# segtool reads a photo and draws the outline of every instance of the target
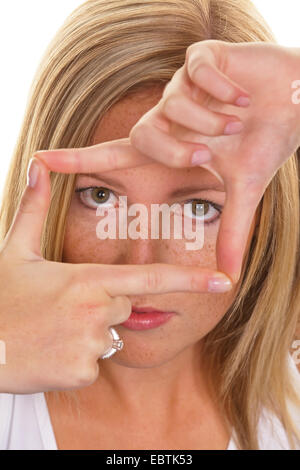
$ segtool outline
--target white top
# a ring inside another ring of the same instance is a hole
[[[0,393],[0,450],[59,450],[56,441],[44,393],[42,392],[33,394],[12,394]],[[290,450],[285,430],[276,416],[263,409],[259,422],[258,430],[259,448],[262,450]],[[300,391],[300,375],[294,361],[289,354],[289,362],[293,376],[298,386],[299,393]],[[292,411],[292,415],[300,431],[300,410],[296,409],[294,405],[288,404]],[[226,450],[237,450],[233,434]],[[296,449],[300,451],[300,444]]]

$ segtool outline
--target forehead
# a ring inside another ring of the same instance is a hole
[[[162,83],[155,83],[130,93],[121,99],[110,108],[99,122],[95,132],[92,146],[104,142],[111,141],[128,137],[132,128],[144,114],[154,107],[161,99],[166,84]],[[176,182],[178,178],[185,178],[189,175],[188,181],[194,178],[198,178],[205,179],[208,186],[216,182],[219,190],[224,190],[223,184],[220,187],[220,180],[211,172],[202,167],[198,167],[193,169],[184,168],[178,169],[166,167],[162,164],[157,162],[152,163],[141,167],[117,170],[106,172],[106,177],[111,174],[119,176],[123,178],[134,176],[139,176],[144,178],[148,175],[157,177],[158,171],[161,177],[165,174],[168,180],[170,176],[177,177]]]
[[[100,121],[96,129],[94,136],[93,145],[99,143],[128,137],[132,128],[139,120],[143,115],[151,109],[160,101],[165,85],[161,84],[157,84],[137,91],[123,98],[112,106],[106,113]]]

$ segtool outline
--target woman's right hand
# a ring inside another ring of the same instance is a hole
[[[127,295],[158,294],[175,291],[208,292],[208,279],[215,277],[227,281],[226,276],[211,270],[188,266],[173,266],[165,264],[130,265],[69,264],[44,260],[40,250],[40,243],[43,226],[49,207],[51,189],[49,171],[45,164],[38,159],[34,159],[29,178],[31,186],[27,185],[9,232],[0,247],[0,339],[5,345],[6,353],[5,364],[0,363],[0,393],[33,393],[51,390],[70,390],[90,385],[97,379],[99,371],[98,359],[110,348],[113,341],[108,327],[123,323],[131,315],[131,303]]]

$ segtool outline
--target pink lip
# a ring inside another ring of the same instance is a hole
[[[132,315],[124,322],[120,324],[128,329],[135,330],[144,330],[148,329],[155,328],[167,322],[176,312],[168,312],[157,310],[151,307],[145,307],[139,308],[132,305]]]

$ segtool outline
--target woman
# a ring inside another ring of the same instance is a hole
[[[216,188],[217,178],[203,168],[168,168],[154,161],[143,160],[143,165],[134,167],[133,160],[141,157],[124,142],[136,122],[160,100],[165,85],[184,62],[186,49],[192,43],[210,38],[232,42],[271,41],[272,37],[263,20],[249,2],[222,1],[110,2],[88,1],[73,12],[50,45],[36,77],[24,123],[8,178],[1,216],[3,235],[1,262],[2,284],[6,282],[1,299],[2,325],[1,334],[10,348],[10,359],[1,374],[2,447],[7,448],[181,449],[288,448],[299,445],[297,417],[299,403],[296,389],[297,371],[288,353],[296,326],[299,295],[299,274],[296,270],[299,242],[299,192],[296,154],[276,173],[265,192],[249,232],[242,276],[238,284],[221,294],[207,291],[208,279],[216,269],[216,245],[219,215],[225,200],[224,188]],[[96,220],[90,210],[102,203],[112,204],[118,194],[143,204],[206,201],[205,222],[205,243],[201,252],[186,252],[182,240],[98,240],[95,235]],[[40,162],[38,177],[29,179],[31,186],[17,211],[25,184],[28,161],[37,149],[77,148],[116,140],[115,146],[129,161],[130,168],[116,169],[99,176],[52,174],[52,195],[42,239],[42,255],[52,263],[40,260],[39,242],[50,193],[47,168]],[[150,307],[174,313],[159,327],[136,331],[128,321],[132,304],[134,309]],[[115,324],[125,346],[108,360],[96,362],[112,343],[107,328]]]

